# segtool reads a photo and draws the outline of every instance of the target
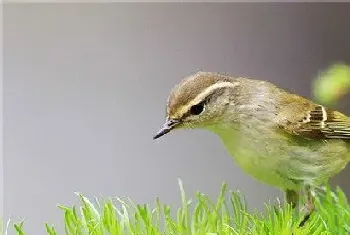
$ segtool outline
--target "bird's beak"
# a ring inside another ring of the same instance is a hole
[[[179,123],[179,121],[172,119],[167,119],[164,125],[163,126],[157,133],[153,138],[153,139],[157,139],[166,134],[176,127]]]

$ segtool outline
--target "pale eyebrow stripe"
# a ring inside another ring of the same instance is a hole
[[[228,87],[232,88],[237,86],[240,84],[237,82],[221,82],[214,84],[205,89],[204,91],[199,94],[191,101],[185,105],[184,105],[180,107],[178,112],[180,115],[180,116],[187,112],[192,106],[197,104],[199,103],[216,89],[224,88],[228,88]]]

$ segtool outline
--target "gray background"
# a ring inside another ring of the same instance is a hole
[[[167,96],[172,86],[188,75],[199,70],[228,73],[240,76],[249,76],[270,81],[310,98],[311,80],[319,71],[336,61],[350,62],[350,4],[244,4],[240,3],[202,4],[120,4],[7,4],[4,8],[4,209],[6,218],[26,218],[25,228],[28,234],[44,234],[44,222],[62,223],[62,212],[55,207],[57,203],[72,204],[77,202],[74,192],[79,191],[88,196],[129,196],[137,202],[152,202],[157,195],[165,202],[175,206],[180,202],[177,179],[181,178],[190,197],[198,190],[215,197],[218,193],[222,182],[227,181],[231,189],[238,189],[245,194],[251,207],[263,208],[263,203],[280,195],[279,191],[253,180],[239,169],[228,155],[216,136],[202,130],[178,131],[158,141],[151,140],[153,135],[163,123]],[[342,173],[335,183],[340,184],[350,193],[350,186],[346,179],[350,174],[348,170]],[[349,104],[344,101],[338,109],[350,114]]]

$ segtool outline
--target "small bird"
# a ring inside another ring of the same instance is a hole
[[[314,209],[314,190],[320,188],[345,167],[350,159],[350,118],[339,112],[315,103],[305,98],[282,89],[269,82],[242,77],[234,77],[224,74],[208,72],[198,72],[185,78],[173,88],[168,98],[165,124],[153,138],[156,139],[175,129],[203,128],[219,136],[228,152],[241,169],[259,181],[280,189],[285,192],[287,203],[292,204],[293,208],[299,203],[301,193],[306,201],[302,209],[305,214],[304,220],[300,223],[300,227],[307,221]]]

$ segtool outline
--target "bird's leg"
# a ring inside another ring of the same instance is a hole
[[[309,186],[305,186],[304,192],[305,196],[305,202],[304,206],[301,210],[304,215],[304,217],[302,221],[300,222],[299,227],[303,227],[304,225],[310,217],[312,213],[313,213],[315,209],[314,202],[314,198],[312,194],[311,187]]]
[[[299,204],[299,192],[294,191],[289,189],[288,188],[285,192],[286,198],[286,202],[291,205],[293,209]]]

